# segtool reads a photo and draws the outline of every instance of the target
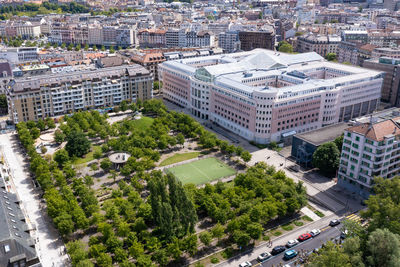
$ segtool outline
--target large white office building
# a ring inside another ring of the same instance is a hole
[[[249,140],[259,143],[267,143],[273,141],[279,141],[292,134],[304,132],[371,113],[377,108],[381,94],[382,81],[383,73],[351,66],[328,62],[315,52],[300,54],[287,54],[261,49],[256,49],[252,51],[176,60],[164,62],[159,67],[159,77],[163,84],[163,97],[168,100],[186,108],[195,116],[215,123]]]

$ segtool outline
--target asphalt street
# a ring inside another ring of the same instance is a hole
[[[331,239],[335,238],[339,236],[342,225],[340,225],[333,227],[328,226],[322,229],[320,234],[312,238],[300,243],[293,247],[287,250],[295,249],[297,252],[304,251],[312,251],[313,249],[321,247],[322,244]],[[291,263],[295,262],[297,257],[287,261],[283,259],[284,252],[272,257],[263,263],[259,263],[256,259],[251,262],[254,266],[261,266],[265,267],[276,266],[282,266],[286,264],[293,266]],[[281,245],[286,245],[284,244],[274,244],[274,246]]]

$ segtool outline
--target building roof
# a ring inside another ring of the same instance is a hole
[[[378,141],[378,142],[384,140],[385,137],[391,135],[400,135],[400,128],[398,123],[396,122],[400,120],[400,117],[396,117],[398,118],[390,119],[375,123],[365,123],[348,128],[346,131],[360,134],[371,140]]]
[[[318,146],[324,143],[332,141],[336,138],[343,134],[343,133],[349,126],[349,124],[345,123],[340,123],[328,126],[312,131],[294,135],[298,138],[303,140],[316,146]]]
[[[6,186],[3,177],[0,177],[0,251],[0,266],[8,266],[10,262],[25,258],[28,261],[39,262],[34,246],[34,242],[29,233],[28,225],[25,222],[25,218],[22,212],[19,204],[19,200],[16,195],[6,191]]]

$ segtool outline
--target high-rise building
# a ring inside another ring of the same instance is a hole
[[[273,141],[278,141],[290,135],[309,131],[371,113],[376,109],[380,99],[383,73],[360,68],[325,61],[322,57],[314,52],[301,54],[287,54],[261,49],[256,49],[252,51],[168,61],[159,65],[159,77],[163,84],[163,97],[167,100],[187,108],[193,115],[202,119],[209,120],[247,139],[260,143],[267,143]]]
[[[385,72],[385,74],[382,89],[382,95],[381,99],[385,102],[390,104],[392,106],[400,107],[400,59],[389,58],[385,57],[380,58],[367,60],[363,62],[363,67],[379,71]]]
[[[135,101],[138,99],[144,100],[152,98],[153,78],[152,74],[142,66],[136,65],[128,65],[67,73],[50,74],[28,77],[15,78],[10,81],[7,87],[7,93],[9,108],[9,113],[14,123],[21,121],[36,120],[43,118],[61,115],[71,112],[93,108],[108,107],[117,105],[123,100]]]
[[[268,29],[255,31],[240,31],[239,34],[239,40],[241,44],[241,49],[244,51],[249,51],[257,48],[261,48],[273,50],[275,45],[275,36],[273,28]]]
[[[339,169],[338,174],[338,185],[358,194],[366,199],[371,192],[374,177],[378,176],[386,178],[391,178],[400,174],[400,140],[400,117],[397,117],[377,122],[372,117],[370,122],[353,126],[345,130]]]
[[[239,33],[236,31],[232,31],[228,32],[223,32],[219,34],[218,42],[218,46],[224,50],[224,51],[229,53],[240,50],[240,48]]]

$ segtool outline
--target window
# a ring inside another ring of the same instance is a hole
[[[351,133],[349,131],[347,134],[348,137],[351,137]]]
[[[355,140],[358,141],[360,141],[360,137],[358,136],[356,136]]]
[[[359,148],[359,145],[354,143],[353,142],[352,147],[353,147],[357,149]]]
[[[5,246],[4,244],[4,249],[5,253],[8,253],[10,251],[10,247],[7,243]]]

